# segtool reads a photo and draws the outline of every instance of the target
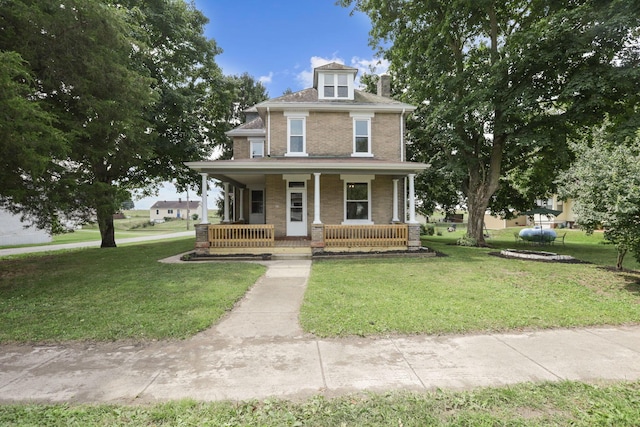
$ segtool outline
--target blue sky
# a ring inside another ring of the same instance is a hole
[[[270,97],[279,97],[288,87],[295,92],[311,86],[313,68],[333,61],[361,69],[358,76],[365,72],[374,72],[379,74],[386,71],[388,64],[374,57],[375,53],[368,43],[370,22],[367,16],[359,12],[351,14],[353,7],[345,8],[336,5],[334,0],[195,0],[195,6],[210,19],[204,34],[214,40],[224,52],[216,57],[216,61],[226,75],[241,74],[246,72],[264,84]],[[136,209],[148,209],[156,200],[169,200],[186,199],[186,193],[178,194],[171,183],[165,183],[157,196],[134,201]],[[217,195],[210,192],[208,198],[209,205],[214,206]],[[200,197],[192,191],[189,198],[193,200]]]

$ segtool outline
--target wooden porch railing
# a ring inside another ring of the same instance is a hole
[[[262,247],[274,247],[274,224],[216,224],[214,225],[209,225],[208,231],[210,246],[213,248],[230,248],[243,247],[247,248]]]
[[[400,247],[408,245],[408,228],[407,224],[392,224],[388,225],[324,225],[324,243],[326,248],[335,247],[391,247],[396,246]]]

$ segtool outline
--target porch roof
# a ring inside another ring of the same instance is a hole
[[[196,171],[209,174],[213,178],[238,184],[249,184],[257,182],[258,177],[273,174],[308,174],[313,173],[336,174],[363,174],[405,176],[412,173],[418,173],[426,169],[427,165],[423,163],[390,161],[367,158],[335,157],[266,157],[262,158],[235,160],[223,160],[188,162],[184,164]]]

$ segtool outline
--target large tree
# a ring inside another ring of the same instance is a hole
[[[486,209],[503,210],[508,206],[524,207],[552,187],[557,172],[568,165],[570,157],[566,142],[573,130],[584,124],[601,121],[608,111],[611,115],[628,114],[628,104],[640,88],[637,41],[640,16],[638,3],[626,1],[554,0],[447,0],[340,0],[343,6],[353,5],[368,14],[372,21],[371,40],[391,63],[390,71],[403,99],[419,107],[409,124],[411,144],[408,149],[410,158],[428,163],[430,167],[416,185],[427,205],[466,203],[469,214],[467,234],[480,245],[484,245],[483,220]]]
[[[25,174],[24,190],[17,196],[0,190],[4,206],[31,215],[40,226],[52,228],[60,214],[85,220],[95,215],[99,225],[103,247],[115,247],[113,215],[134,189],[150,190],[161,181],[177,178],[182,183],[195,180],[182,163],[207,156],[213,147],[210,141],[218,135],[217,85],[224,78],[213,58],[219,51],[214,42],[204,37],[205,17],[191,5],[181,0],[156,0],[111,3],[105,0],[0,0],[0,49],[19,53],[29,66],[37,86],[32,96],[43,101],[57,128],[65,137],[69,149],[64,154],[53,156],[46,180],[37,180]]]
[[[640,132],[634,137],[623,138],[616,132],[611,132],[611,127],[597,128],[582,140],[573,145],[577,158],[570,168],[558,177],[559,193],[562,197],[574,199],[574,210],[578,222],[589,234],[600,227],[604,228],[604,239],[616,245],[618,253],[616,267],[621,270],[626,251],[631,251],[640,262]]]

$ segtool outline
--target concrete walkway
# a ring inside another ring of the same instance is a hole
[[[147,403],[186,398],[201,400],[242,400],[275,397],[297,400],[318,394],[332,396],[365,390],[373,391],[404,390],[424,391],[436,388],[465,389],[482,386],[497,386],[530,381],[584,380],[640,380],[640,327],[610,327],[521,333],[456,336],[398,336],[379,338],[320,339],[304,333],[298,325],[297,318],[311,265],[310,261],[265,261],[268,270],[230,314],[214,327],[188,340],[144,343],[76,343],[56,345],[0,345],[0,403],[23,402],[72,402]]]
[[[96,240],[94,241],[50,245],[34,246],[28,246],[24,247],[0,249],[0,256],[14,255],[21,254],[53,251],[69,249],[92,247],[98,248],[101,244],[101,240]],[[193,236],[195,239],[195,230],[179,232],[164,234],[158,234],[133,238],[117,239],[116,242],[117,245],[124,244],[168,239]]]

